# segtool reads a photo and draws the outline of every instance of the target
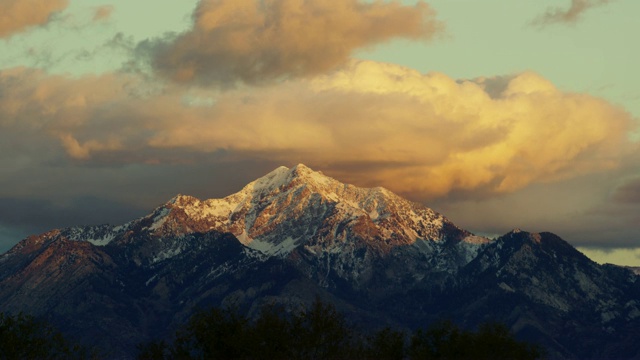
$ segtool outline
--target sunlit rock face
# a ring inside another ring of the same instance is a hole
[[[69,334],[113,352],[114,356],[133,356],[137,344],[152,337],[166,337],[198,307],[234,305],[251,312],[270,302],[295,307],[319,297],[334,304],[355,322],[368,327],[389,325],[409,329],[425,325],[438,318],[449,318],[469,328],[487,320],[505,321],[519,337],[544,344],[551,357],[628,357],[637,355],[640,349],[633,336],[640,328],[640,287],[637,275],[627,268],[597,265],[554,234],[514,231],[492,241],[459,228],[443,216],[422,205],[405,200],[383,188],[362,188],[342,183],[300,164],[292,168],[280,167],[226,198],[203,200],[180,194],[146,216],[118,226],[105,225],[60,229],[27,238],[0,257],[0,310],[11,312],[21,311],[47,317]]]

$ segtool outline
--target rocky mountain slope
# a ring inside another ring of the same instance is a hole
[[[495,240],[474,236],[425,206],[408,201],[382,188],[365,189],[342,183],[299,164],[291,169],[282,167],[247,185],[240,191],[223,199],[202,200],[181,194],[148,215],[120,226],[107,225],[59,229],[25,239],[0,257],[0,310],[11,312],[24,312],[47,317],[70,335],[110,351],[110,356],[132,355],[136,344],[151,337],[166,337],[198,307],[233,304],[251,312],[263,304],[276,302],[294,307],[309,302],[317,296],[331,302],[356,323],[372,327],[388,325],[409,329],[425,325],[436,319],[449,318],[469,328],[487,320],[505,321],[522,339],[535,340],[548,348],[551,357],[590,358],[640,356],[640,345],[633,339],[640,329],[640,283],[636,274],[622,267],[597,265],[554,234],[515,231]]]

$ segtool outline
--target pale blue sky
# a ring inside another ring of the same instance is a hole
[[[620,0],[586,11],[576,24],[552,24],[540,29],[530,23],[549,7],[568,7],[570,1],[486,0],[435,0],[429,2],[438,13],[438,18],[445,22],[449,36],[434,42],[423,44],[406,41],[401,41],[361,54],[368,58],[405,65],[423,72],[438,71],[460,80],[484,76],[506,75],[532,69],[553,82],[556,86],[565,91],[584,92],[604,97],[613,102],[621,105],[636,115],[640,115],[640,72],[636,69],[640,61],[640,47],[635,42],[635,35],[640,33],[640,24],[637,20],[637,15],[640,11],[640,2],[631,0]]]

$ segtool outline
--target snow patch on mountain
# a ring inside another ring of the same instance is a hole
[[[59,235],[74,241],[85,241],[97,246],[105,246],[122,234],[125,228],[121,226],[116,227],[106,224],[102,225],[79,227],[73,227],[62,229]]]
[[[85,240],[96,246],[104,246],[108,244],[113,240],[115,239],[116,235],[114,234],[110,234],[100,238],[94,238]]]
[[[364,188],[342,183],[319,172],[314,171],[300,163],[292,168],[280,167],[247,185],[238,192],[224,198],[203,200],[187,195],[178,195],[149,215],[122,226],[97,229],[79,228],[70,238],[89,241],[102,247],[132,230],[140,229],[158,240],[152,263],[178,255],[183,247],[182,241],[190,234],[214,231],[233,234],[243,245],[268,257],[286,257],[298,248],[305,249],[317,255],[332,254],[341,267],[351,264],[359,268],[353,254],[357,246],[364,246],[376,256],[383,256],[395,247],[411,245],[428,258],[441,255],[445,243],[452,242],[453,257],[460,266],[471,260],[488,240],[459,229],[443,216],[424,206],[404,199],[382,187]],[[446,263],[447,259],[433,259],[433,263]]]
[[[254,240],[248,236],[247,232],[245,231],[243,231],[243,232],[237,235],[235,235],[238,240],[244,245],[247,246],[254,242]]]
[[[154,231],[160,228],[167,220],[167,215],[170,213],[171,209],[167,208],[162,208],[158,214],[153,218],[153,222],[151,226],[149,226],[149,231]]]
[[[153,263],[157,263],[174,257],[180,254],[184,250],[184,246],[182,246],[179,244],[173,244],[175,245],[164,249],[154,256],[151,262]]]
[[[291,173],[287,167],[282,166],[262,177],[248,184],[241,192],[245,192],[252,191],[256,193],[260,193],[265,192],[272,191],[285,183],[290,174]]]
[[[291,237],[287,237],[284,241],[282,241],[275,245],[271,243],[264,241],[258,240],[254,240],[248,243],[247,246],[252,249],[256,250],[266,255],[272,256],[283,257],[287,255],[297,247],[297,241]]]

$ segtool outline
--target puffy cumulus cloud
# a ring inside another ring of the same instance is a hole
[[[380,1],[368,2],[357,0],[201,0],[193,14],[194,25],[191,30],[171,40],[140,43],[139,50],[143,53],[151,53],[153,67],[160,73],[178,82],[237,82],[258,83],[276,79],[311,75],[325,72],[347,62],[351,53],[356,49],[374,45],[398,37],[413,39],[430,39],[444,28],[435,18],[435,13],[422,0],[413,6],[402,5],[399,1],[387,2]]]
[[[66,8],[68,4],[68,0],[49,0],[45,1],[35,0],[4,0],[0,2],[0,37],[7,37],[19,32],[23,31],[28,27],[46,24],[50,20],[51,15]]]
[[[376,159],[405,164],[370,173],[373,182],[383,183],[402,191],[430,196],[439,196],[455,191],[487,190],[491,192],[511,192],[534,182],[546,182],[615,167],[622,154],[629,151],[626,135],[635,123],[628,113],[600,99],[582,94],[563,93],[537,74],[527,72],[501,80],[505,83],[501,93],[489,94],[485,86],[487,79],[457,82],[442,74],[434,73],[425,75],[396,66],[365,62],[357,64],[351,69],[316,82],[317,88],[331,91],[342,96],[333,103],[359,115],[336,116],[353,129],[353,147],[343,149],[357,158],[371,160]]]
[[[571,0],[571,3],[568,9],[556,8],[551,8],[533,21],[533,25],[542,26],[553,24],[574,24],[579,20],[583,13],[592,8],[610,3],[613,0]]]
[[[503,78],[457,81],[439,73],[424,74],[398,66],[371,62],[353,62],[341,71],[309,80],[290,81],[274,86],[216,92],[200,89],[186,93],[175,84],[146,93],[139,89],[146,87],[133,77],[110,75],[73,79],[47,76],[22,69],[0,73],[0,126],[5,131],[45,131],[72,158],[85,161],[161,162],[175,160],[178,155],[227,153],[243,159],[265,159],[284,164],[302,162],[344,180],[367,186],[382,185],[417,199],[435,198],[458,192],[489,194],[512,192],[533,183],[550,182],[616,167],[632,146],[627,135],[634,125],[634,119],[625,111],[593,96],[558,91],[549,81],[534,73],[527,72]]]

